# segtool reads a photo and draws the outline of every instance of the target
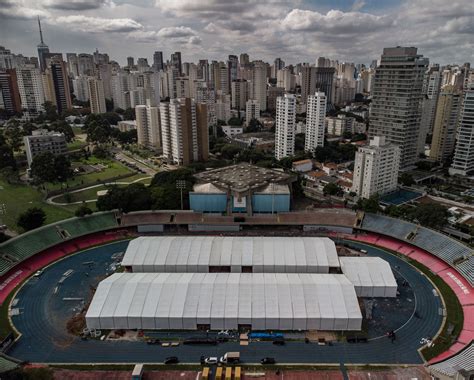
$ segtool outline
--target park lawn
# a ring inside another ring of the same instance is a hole
[[[0,191],[0,203],[4,203],[6,206],[6,214],[1,216],[2,221],[11,229],[20,232],[20,228],[15,224],[20,214],[31,207],[39,207],[44,210],[47,216],[46,223],[51,223],[74,216],[74,210],[69,206],[63,207],[50,205],[43,201],[43,195],[39,191],[32,187],[21,184],[9,184],[4,179],[0,178],[0,186],[3,188]]]
[[[67,181],[67,186],[72,187],[83,185],[91,185],[96,184],[100,181],[106,181],[115,177],[125,175],[133,175],[134,172],[129,169],[123,165],[115,161],[107,160],[99,160],[93,157],[88,160],[82,160],[81,163],[86,164],[92,164],[92,165],[101,163],[102,164],[107,165],[107,168],[99,172],[94,172],[92,173],[75,175],[75,176]],[[66,187],[61,183],[49,183],[47,186],[48,190],[55,190],[60,189]],[[124,181],[128,181],[125,178]]]

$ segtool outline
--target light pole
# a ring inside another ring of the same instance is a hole
[[[181,210],[183,210],[183,189],[186,189],[186,181],[184,180],[177,180],[176,183],[176,188],[180,190],[181,202]]]
[[[272,216],[274,213],[274,199],[275,193],[274,195],[275,189],[275,185],[273,181],[270,185],[271,186],[272,198]]]

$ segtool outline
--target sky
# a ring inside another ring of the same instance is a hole
[[[166,60],[175,51],[182,51],[182,62],[196,62],[200,59],[226,60],[229,54],[249,53],[251,60],[262,59],[272,63],[278,56],[288,64],[303,62],[315,63],[318,56],[349,62],[368,63],[379,58],[385,46],[416,46],[420,54],[439,64],[474,62],[474,0],[334,0],[290,1],[268,0],[111,0],[0,0],[0,44],[15,53],[30,56],[36,55],[36,46],[39,42],[37,15],[41,18],[45,42],[53,52],[78,52],[90,53],[98,49],[124,65],[127,56],[146,57],[151,64],[153,51],[162,51]]]

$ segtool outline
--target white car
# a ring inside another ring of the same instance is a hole
[[[34,275],[34,277],[40,277],[43,273],[45,271],[41,270],[38,270]]]
[[[211,365],[216,364],[218,364],[219,360],[218,361],[218,357],[208,357],[204,359],[204,363],[207,364]]]

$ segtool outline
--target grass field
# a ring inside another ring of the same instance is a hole
[[[3,223],[13,230],[19,231],[19,227],[15,224],[19,215],[30,207],[40,207],[45,211],[47,216],[46,223],[52,223],[64,219],[72,217],[77,206],[55,206],[47,204],[43,200],[43,196],[39,191],[32,187],[25,185],[18,185],[8,184],[4,179],[0,178],[0,184],[1,188],[0,193],[0,203],[4,203],[6,207],[6,214],[1,216]]]
[[[81,160],[80,163],[86,165],[95,165],[100,164],[108,166],[100,172],[96,172],[85,174],[76,175],[71,179],[67,181],[68,187],[74,187],[80,185],[91,185],[96,184],[100,181],[107,180],[118,176],[127,175],[131,176],[135,173],[123,165],[115,161],[104,159],[102,160],[92,157],[86,160]],[[60,189],[65,186],[60,183],[51,183],[47,185],[48,190],[53,190]]]

